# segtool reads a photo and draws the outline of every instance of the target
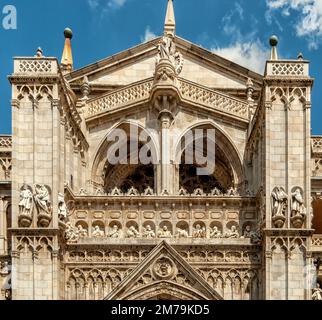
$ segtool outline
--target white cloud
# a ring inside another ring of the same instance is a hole
[[[280,10],[282,15],[287,17],[291,15],[291,10],[299,12],[299,18],[295,26],[296,33],[298,37],[306,37],[308,40],[310,49],[316,49],[319,45],[322,39],[322,0],[266,0],[267,5],[268,9],[267,18],[271,17],[273,12]]]
[[[90,9],[95,10],[99,5],[99,0],[87,0],[88,4],[90,8]]]
[[[151,31],[150,26],[147,26],[145,32],[144,36],[141,37],[141,41],[143,42],[147,42],[154,39],[158,37],[156,34]]]
[[[221,48],[212,48],[211,50],[215,53],[225,58],[252,70],[259,73],[263,74],[266,60],[269,58],[269,50],[258,40],[248,42],[238,41],[227,47]]]
[[[104,11],[108,11],[108,9],[116,9],[120,8],[124,6],[127,0],[87,0],[87,2],[91,10],[95,10],[102,6],[103,10]]]
[[[123,6],[126,2],[128,0],[109,0],[108,2],[108,6],[112,8],[119,8]]]

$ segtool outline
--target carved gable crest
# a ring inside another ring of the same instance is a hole
[[[168,297],[170,296],[179,300],[189,299],[190,300],[222,300],[222,297],[194,270],[176,251],[176,250],[165,241],[163,241],[151,251],[147,258],[138,265],[106,298],[106,300],[132,300],[155,299],[161,296]]]

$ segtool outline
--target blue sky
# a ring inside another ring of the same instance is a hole
[[[3,8],[7,5],[14,5],[17,10],[17,30],[5,30],[0,22],[0,37],[2,45],[0,52],[0,133],[11,133],[10,86],[6,77],[13,71],[12,56],[34,56],[38,47],[42,46],[45,56],[61,57],[64,42],[63,31],[65,27],[72,27],[74,34],[73,43],[74,67],[78,68],[138,44],[162,33],[167,0],[7,0],[0,0],[0,20],[4,19]],[[303,52],[304,58],[311,61],[311,76],[315,78],[315,84],[313,90],[312,121],[312,134],[322,135],[322,107],[319,103],[322,99],[322,0],[174,0],[178,35],[205,48],[211,50],[245,66],[260,72],[264,69],[264,63],[269,54],[268,40],[271,34],[277,34],[280,40],[279,53],[282,58],[296,58],[299,52]]]

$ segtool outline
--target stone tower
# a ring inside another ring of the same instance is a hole
[[[264,79],[262,122],[264,128],[261,143],[263,143],[264,157],[265,202],[266,206],[263,228],[265,236],[265,244],[263,248],[265,256],[265,298],[271,300],[301,300],[310,298],[313,265],[310,250],[312,233],[311,190],[311,92],[313,81],[309,74],[309,62],[304,60],[300,54],[298,60],[278,60],[277,48],[278,40],[273,36],[270,40],[272,51],[271,60],[267,61]]]

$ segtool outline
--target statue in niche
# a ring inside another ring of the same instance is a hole
[[[306,210],[304,206],[304,201],[301,190],[300,188],[296,188],[294,192],[291,194],[292,198],[292,202],[291,211],[293,216],[298,215],[305,215],[305,212]]]
[[[92,231],[92,236],[95,238],[103,238],[104,236],[104,231],[100,229],[100,228],[97,224],[94,228],[93,233]]]
[[[4,261],[1,267],[0,274],[1,276],[5,276],[9,275],[10,271],[9,264],[7,261]]]
[[[176,237],[177,238],[188,238],[189,236],[188,232],[184,229],[180,228],[177,228]]]
[[[130,226],[127,231],[127,237],[130,238],[136,238],[140,237],[140,233],[139,232],[135,227],[136,226]]]
[[[67,222],[66,226],[65,237],[66,241],[73,243],[75,243],[79,240],[79,236],[78,229],[72,226],[71,222]]]
[[[291,194],[291,222],[294,228],[300,228],[302,227],[305,220],[306,214],[306,209],[304,205],[303,193],[301,189],[299,187],[295,187]]]
[[[231,228],[225,235],[226,238],[239,238],[239,233],[236,226],[233,225]]]
[[[210,230],[210,238],[213,239],[218,238],[222,238],[222,234],[220,230],[219,230],[217,226],[215,226],[211,229]]]
[[[78,232],[79,238],[84,238],[88,237],[88,232],[85,228],[84,229],[82,225],[78,225]]]
[[[109,234],[109,237],[112,238],[117,239],[115,238],[120,238],[121,236],[119,228],[117,224],[114,224],[113,228],[112,226],[112,229]]]
[[[257,245],[261,244],[262,242],[262,237],[260,229],[259,229],[255,231],[252,231],[251,234],[251,238],[250,236],[251,242],[252,244]]]
[[[322,288],[321,290],[320,285],[321,284],[317,283],[316,286],[317,287],[312,290],[312,300],[317,301],[322,301]]]
[[[251,226],[249,225],[247,225],[245,229],[243,234],[243,238],[251,238],[252,232]]]
[[[275,227],[277,228],[281,228],[284,226],[286,219],[287,204],[288,202],[288,196],[283,188],[279,186],[277,186],[273,191],[271,195],[272,203],[272,221]]]
[[[272,211],[273,217],[278,216],[285,216],[287,205],[288,196],[282,187],[277,187],[273,190],[272,195]]]
[[[206,238],[206,231],[205,227],[201,227],[201,225],[199,224],[197,224],[194,229],[193,232],[193,238]]]
[[[48,189],[49,188],[44,185],[36,185],[35,188],[36,193],[34,197],[35,204],[38,211],[38,214],[42,214],[51,215],[51,211],[50,194]]]
[[[67,207],[64,199],[64,195],[60,193],[58,195],[58,217],[60,221],[65,222],[67,218]]]
[[[49,187],[46,186],[41,184],[42,185],[35,185],[35,191],[34,200],[35,204],[38,214],[38,225],[45,228],[49,226],[51,220],[52,210],[50,199],[50,192]]]
[[[159,238],[171,238],[172,236],[172,235],[171,231],[169,231],[167,226],[165,226],[159,230],[158,235]]]
[[[20,195],[19,210],[19,214],[22,215],[31,216],[32,214],[33,198],[32,189],[26,184],[24,184],[21,190]]]
[[[143,232],[143,236],[144,238],[148,238],[149,239],[154,238],[156,237],[155,233],[152,229],[150,225],[147,225]]]

